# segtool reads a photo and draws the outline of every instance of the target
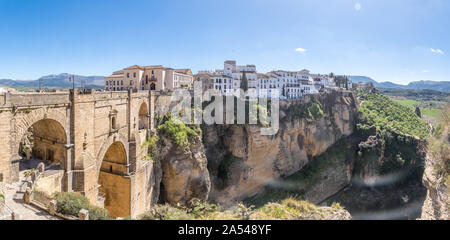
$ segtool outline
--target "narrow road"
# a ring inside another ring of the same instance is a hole
[[[20,177],[21,181],[11,184],[6,184],[5,195],[5,201],[7,206],[16,213],[20,215],[20,220],[59,220],[59,218],[49,215],[48,213],[28,204],[25,204],[23,200],[23,196],[27,185],[25,181],[24,182],[25,177],[23,173],[24,172],[20,172]]]

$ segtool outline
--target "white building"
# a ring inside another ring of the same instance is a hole
[[[224,61],[224,69],[220,69],[213,71],[199,71],[197,75],[194,76],[194,79],[198,81],[202,81],[203,89],[212,89],[220,91],[225,95],[231,95],[235,93],[235,90],[240,89],[243,76],[245,71],[246,77],[248,81],[248,88],[256,90],[257,86],[257,74],[255,65],[250,65],[240,66],[236,65],[236,61]]]
[[[256,66],[254,65],[248,65],[242,66],[236,65],[236,61],[233,61],[229,60],[224,62],[224,70],[223,68],[224,75],[232,77],[233,81],[233,88],[234,90],[239,89],[241,85],[241,81],[244,73],[245,72],[248,83],[248,88],[251,89],[256,89],[257,87],[257,75]]]
[[[316,94],[330,88],[335,88],[334,80],[327,75],[315,74],[311,74],[308,70],[294,71],[288,71],[280,70],[272,71],[266,74],[257,73],[255,65],[238,66],[235,61],[224,61],[224,69],[212,71],[201,71],[196,75],[195,79],[203,83],[203,89],[214,89],[222,92],[222,94],[229,95],[234,93],[241,85],[241,80],[245,71],[248,82],[248,86],[249,90],[254,89],[258,97],[276,97],[282,99],[297,99],[307,94]]]

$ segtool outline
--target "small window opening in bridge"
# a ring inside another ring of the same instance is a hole
[[[114,166],[110,165],[109,172],[112,173],[113,171],[113,167]]]
[[[111,124],[113,130],[117,129],[116,121],[116,117],[112,117]]]
[[[142,103],[139,112],[139,120],[138,124],[139,130],[148,129],[149,119],[148,115],[149,115],[148,107],[146,103]]]

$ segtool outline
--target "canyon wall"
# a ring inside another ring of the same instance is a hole
[[[188,148],[180,149],[173,145],[171,141],[161,135],[161,146],[156,154],[156,160],[161,162],[162,174],[160,193],[160,202],[166,202],[172,205],[176,205],[178,204],[185,205],[189,203],[189,201],[195,198],[204,201],[208,200],[211,185],[210,178],[207,168],[207,160],[205,155],[203,146],[200,139],[199,139]]]
[[[425,171],[423,177],[423,184],[427,189],[427,193],[425,201],[422,207],[422,213],[420,219],[425,220],[448,220],[450,216],[450,191],[448,187],[448,179],[441,179],[437,173],[434,166],[435,162],[430,154],[425,161]]]
[[[280,102],[280,128],[277,134],[272,136],[264,136],[260,134],[260,127],[255,125],[203,125],[203,140],[208,161],[208,167],[213,185],[211,189],[210,200],[225,205],[231,205],[245,198],[263,192],[265,186],[276,181],[280,177],[288,176],[300,170],[315,157],[320,155],[341,138],[352,134],[354,129],[357,109],[357,101],[355,95],[351,92],[332,92],[334,93],[311,96],[307,96],[301,100]],[[337,171],[333,178],[336,185],[326,185],[330,189],[323,191],[326,196],[333,195],[349,182],[352,170],[342,166],[342,171]],[[308,108],[318,103],[320,107],[319,113],[310,114],[313,108]]]

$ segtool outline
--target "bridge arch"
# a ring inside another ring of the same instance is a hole
[[[54,108],[43,108],[20,110],[16,112],[11,120],[11,156],[10,182],[15,182],[20,181],[20,172],[29,169],[37,168],[38,163],[42,161],[45,163],[47,169],[50,168],[54,170],[62,170],[66,168],[68,157],[67,145],[70,141],[70,132],[68,126],[69,119],[67,117],[67,107],[58,107]]]
[[[38,109],[32,110],[28,113],[21,113],[15,116],[12,121],[14,126],[15,133],[14,142],[12,150],[13,154],[17,154],[20,149],[21,142],[26,134],[34,124],[42,120],[50,120],[56,122],[54,125],[63,130],[67,143],[70,138],[70,134],[68,124],[69,120],[65,113],[66,113],[66,108],[60,109],[56,109],[40,108]]]
[[[25,158],[33,157],[52,163],[56,163],[63,167],[66,158],[67,158],[66,152],[67,137],[64,128],[56,121],[52,119],[42,119],[32,125],[24,135],[19,144],[19,155]]]
[[[108,210],[110,215],[114,217],[126,217],[130,215],[131,197],[131,183],[130,178],[128,175],[128,164],[127,151],[122,141],[113,141],[108,147],[105,153],[102,157],[98,178],[99,190],[99,196],[104,197],[104,207]]]

